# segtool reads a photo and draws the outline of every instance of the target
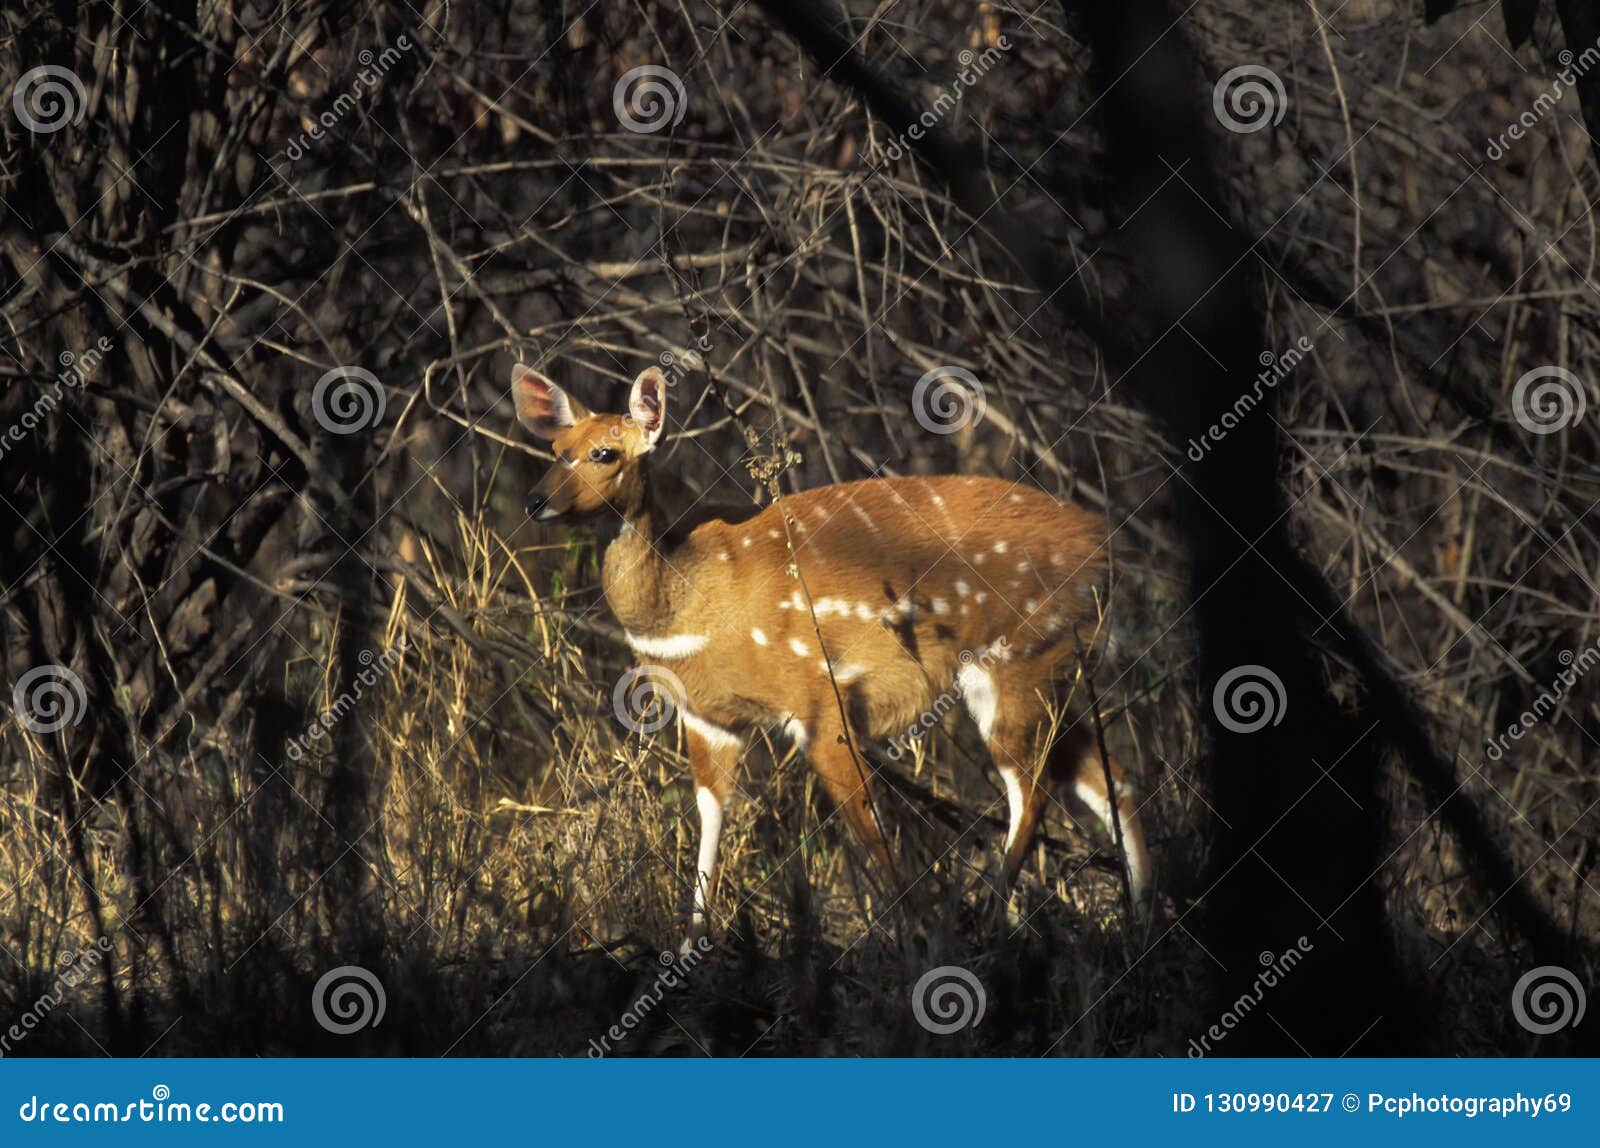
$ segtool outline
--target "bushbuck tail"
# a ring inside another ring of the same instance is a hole
[[[876,858],[892,873],[893,854],[873,796],[871,770],[855,752],[860,741],[902,737],[959,696],[985,741],[1005,788],[1010,817],[1003,850],[1004,888],[1009,892],[1033,840],[1052,778],[1063,780],[1122,843],[1136,905],[1147,902],[1150,863],[1134,795],[1116,763],[1103,761],[1094,723],[1056,708],[1065,680],[1101,628],[1107,530],[1102,517],[1025,486],[990,478],[959,476],[874,479],[812,489],[742,513],[703,512],[674,521],[655,504],[649,460],[666,427],[668,386],[660,369],[648,368],[633,383],[627,414],[594,414],[548,378],[518,364],[512,378],[518,419],[552,446],[556,463],[526,501],[527,513],[538,522],[597,520],[615,528],[601,565],[603,592],[640,664],[669,669],[684,695],[675,699],[696,787],[701,834],[690,939],[709,928],[721,831],[747,737],[755,729],[780,726],[804,752],[839,812]]]

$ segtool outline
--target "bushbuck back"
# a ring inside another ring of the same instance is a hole
[[[604,594],[640,663],[664,667],[681,683],[678,711],[694,776],[702,831],[690,939],[707,928],[716,883],[718,842],[746,738],[755,728],[780,727],[800,746],[845,820],[879,860],[892,869],[892,852],[873,797],[871,771],[853,749],[861,740],[895,738],[931,724],[927,715],[945,696],[959,696],[984,739],[1005,787],[1010,817],[1003,852],[1004,887],[1009,891],[1032,841],[1053,773],[1122,841],[1136,904],[1145,904],[1150,866],[1134,796],[1115,763],[1102,762],[1093,725],[1070,714],[1053,724],[1049,715],[1064,676],[1100,630],[1107,533],[1103,518],[1032,488],[990,478],[960,476],[876,479],[815,488],[746,514],[670,520],[654,502],[648,459],[666,426],[667,380],[653,367],[635,379],[626,415],[592,414],[552,381],[519,364],[512,373],[518,418],[552,446],[557,462],[526,502],[534,520],[610,519],[616,530],[601,566]],[[1119,835],[1108,795],[1107,772],[1114,780]]]

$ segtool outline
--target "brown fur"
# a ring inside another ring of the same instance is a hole
[[[1054,756],[1087,800],[1105,802],[1104,766],[1081,722],[1049,747],[1046,699],[1054,696],[1058,671],[1102,630],[1097,589],[1104,581],[1106,526],[1099,516],[1030,488],[987,477],[869,479],[801,492],[751,514],[672,520],[655,507],[647,457],[664,423],[664,383],[653,369],[640,376],[630,416],[591,414],[531,371],[517,376],[518,412],[533,430],[551,437],[558,463],[533,495],[543,517],[604,516],[620,519],[620,532],[604,553],[604,596],[645,664],[660,664],[682,682],[687,722],[718,727],[710,735],[689,725],[684,729],[697,784],[724,803],[734,790],[740,747],[727,735],[793,721],[804,729],[810,762],[848,822],[883,863],[893,856],[873,809],[868,771],[859,764],[847,740],[905,735],[968,666],[991,675],[993,704],[968,696],[969,710],[991,716],[988,742],[998,769],[1017,778],[1023,799],[1004,865],[1008,884],[1024,858],[1046,796],[1042,774]],[[1149,870],[1132,795],[1121,794],[1122,830],[1137,872]],[[565,401],[571,425],[550,424]]]

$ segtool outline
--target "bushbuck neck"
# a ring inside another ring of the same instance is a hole
[[[608,605],[622,626],[631,634],[667,633],[677,612],[677,600],[690,590],[684,575],[675,570],[669,558],[665,524],[656,504],[656,493],[648,458],[640,458],[632,472],[628,500],[617,508],[621,524],[604,551],[602,562],[602,588]]]

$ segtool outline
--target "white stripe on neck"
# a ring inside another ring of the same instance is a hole
[[[634,651],[647,657],[674,659],[687,657],[697,652],[707,644],[707,636],[698,634],[684,634],[665,636],[636,635],[625,631],[625,641]]]

